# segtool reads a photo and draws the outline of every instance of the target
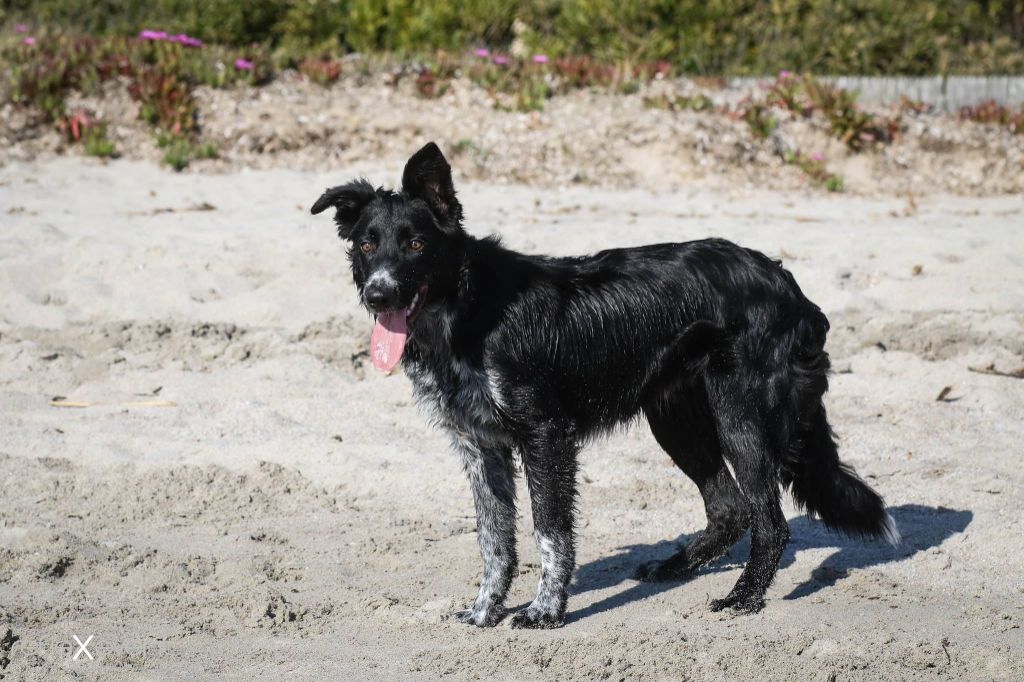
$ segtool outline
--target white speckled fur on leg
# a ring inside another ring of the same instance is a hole
[[[456,618],[463,622],[485,627],[496,625],[506,614],[504,601],[516,569],[517,561],[515,542],[516,515],[513,458],[510,450],[499,448],[482,449],[471,443],[461,440],[456,443],[472,486],[477,517],[477,529],[479,546],[484,565],[484,572],[478,597],[471,608],[457,613]]]
[[[536,596],[531,604],[511,618],[510,625],[515,628],[555,628],[563,624],[567,606],[568,588],[575,565],[575,508],[576,492],[575,483],[577,446],[564,430],[554,427],[541,432],[535,441],[523,449],[531,454],[524,457],[524,467],[530,492],[535,540],[541,560],[541,575]]]
[[[560,537],[549,537],[535,530],[534,537],[541,560],[541,577],[538,583],[537,593],[532,603],[513,619],[512,627],[557,627],[562,624],[567,605],[568,595],[567,590],[575,564],[574,544],[571,535]]]

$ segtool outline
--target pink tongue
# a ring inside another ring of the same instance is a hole
[[[374,366],[379,370],[389,372],[399,363],[406,343],[408,329],[406,318],[407,311],[403,309],[398,311],[379,313],[371,337],[371,355]]]

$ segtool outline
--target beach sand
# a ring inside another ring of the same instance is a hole
[[[970,370],[1011,372],[1024,366],[1024,208],[1019,197],[882,199],[803,192],[726,192],[694,188],[673,193],[459,183],[471,233],[498,233],[516,250],[563,255],[654,242],[723,236],[780,258],[833,323],[828,345],[835,369],[827,404],[845,459],[885,496],[904,541],[899,547],[843,539],[786,504],[793,534],[764,612],[747,617],[709,612],[707,602],[728,592],[747,556],[748,540],[686,583],[640,584],[629,578],[637,564],[663,555],[704,525],[703,504],[694,486],[656,445],[643,423],[587,448],[582,457],[578,561],[566,626],[550,632],[471,628],[448,617],[473,599],[480,573],[470,490],[443,434],[427,426],[401,373],[381,377],[365,359],[372,321],[359,306],[330,218],[307,213],[322,188],[361,173],[384,185],[396,182],[401,166],[367,164],[331,174],[275,170],[178,175],[145,162],[58,158],[0,166],[0,675],[12,680],[99,679],[583,679],[1018,680],[1024,678],[1024,469],[1024,380]],[[509,605],[527,604],[540,574],[524,486],[520,485],[520,570]]]

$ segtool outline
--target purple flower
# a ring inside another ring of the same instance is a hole
[[[493,63],[497,65],[502,66],[508,65],[510,59],[506,56],[501,55],[497,55],[493,57]]]
[[[140,32],[138,37],[145,40],[165,40],[168,38],[168,34],[163,31],[156,31],[147,29]]]
[[[544,64],[548,63],[549,59],[547,55],[541,54],[535,54],[532,58],[532,62],[539,64]]]
[[[17,24],[15,28],[15,32],[23,34],[28,32],[28,26],[25,24]]]
[[[254,65],[252,61],[247,60],[243,58],[237,58],[234,63],[235,68],[239,70],[252,70]]]
[[[22,43],[27,46],[31,46],[35,45],[36,41],[37,40],[33,37],[30,36],[23,39]]]
[[[818,162],[823,162],[825,157],[821,152],[815,152],[810,155],[811,160]]]
[[[169,39],[172,41],[187,47],[200,47],[204,44],[202,41],[196,38],[192,38],[185,34],[179,34]]]
[[[481,58],[487,58],[490,54],[488,49],[484,48],[478,48],[474,50],[474,55]]]

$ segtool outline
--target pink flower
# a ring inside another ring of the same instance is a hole
[[[239,70],[252,70],[254,65],[252,61],[247,60],[243,58],[237,58],[234,63],[235,68]]]
[[[37,40],[33,37],[30,36],[23,39],[22,43],[27,46],[31,46],[35,45],[36,41]]]
[[[815,152],[810,155],[811,160],[818,162],[823,162],[825,157],[821,152]]]
[[[28,32],[28,26],[25,24],[17,24],[15,28],[15,32],[23,34]]]
[[[145,40],[165,40],[168,38],[168,34],[163,31],[156,31],[147,29],[140,32],[138,37]]]
[[[547,55],[541,54],[535,54],[532,58],[532,62],[539,64],[544,64],[548,63],[549,59]]]
[[[506,56],[501,55],[497,55],[493,57],[493,63],[497,65],[502,66],[508,65],[510,59]]]
[[[786,70],[783,70],[779,72],[779,79],[782,80],[788,79],[792,75],[790,71]]]
[[[190,37],[185,34],[179,34],[169,39],[173,42],[176,42],[187,47],[200,47],[204,44],[201,40]]]
[[[482,58],[487,58],[490,54],[488,49],[484,48],[478,48],[474,50],[474,56]]]

